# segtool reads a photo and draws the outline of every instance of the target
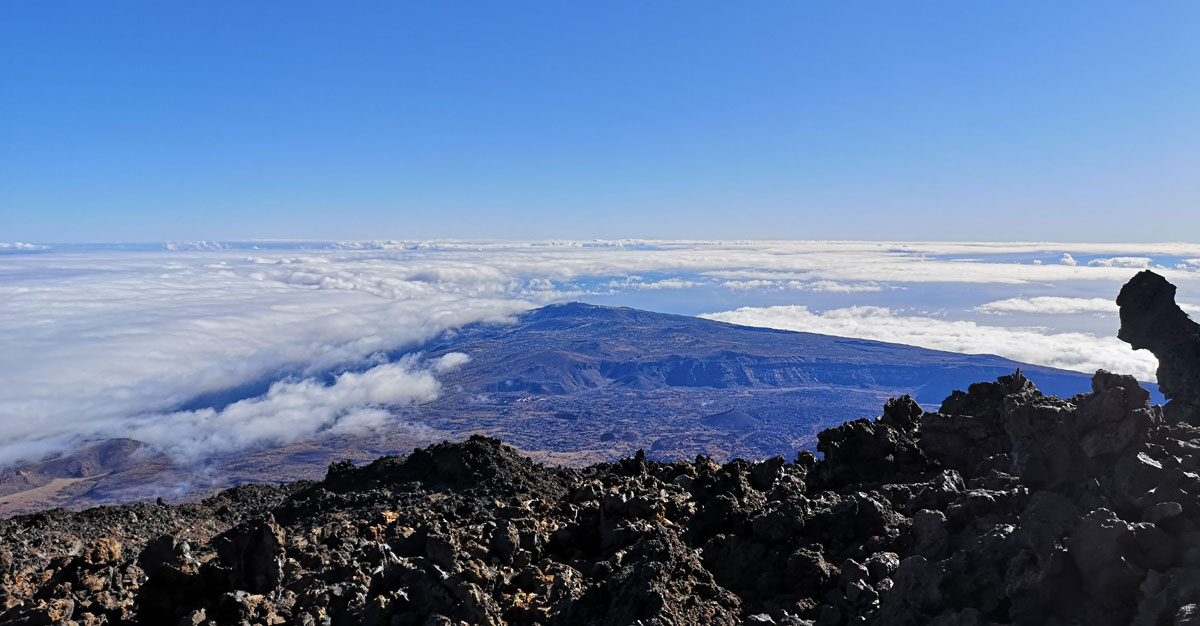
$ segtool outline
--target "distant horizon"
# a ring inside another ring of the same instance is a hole
[[[868,243],[891,244],[975,244],[1061,247],[1066,246],[1125,246],[1138,247],[1162,245],[1200,245],[1200,240],[1170,239],[1112,239],[1108,240],[1074,239],[966,239],[944,238],[914,239],[858,238],[717,237],[703,238],[639,237],[555,237],[533,238],[507,237],[463,237],[447,236],[425,237],[400,237],[374,236],[370,237],[320,238],[313,237],[287,238],[257,237],[247,238],[185,238],[90,240],[38,240],[17,238],[0,241],[0,251],[7,246],[33,245],[38,246],[127,246],[181,244],[219,244],[223,245],[264,243],[285,245],[359,243],[494,243],[499,244],[550,243],[717,243],[721,244],[789,242],[794,243]]]

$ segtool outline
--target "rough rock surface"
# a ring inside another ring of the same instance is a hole
[[[1200,325],[1191,320],[1173,299],[1177,288],[1155,272],[1145,270],[1134,276],[1120,291],[1117,300],[1120,311],[1121,326],[1118,337],[1129,343],[1136,349],[1146,349],[1152,352],[1159,361],[1157,376],[1160,389],[1169,401],[1164,407],[1166,417],[1171,420],[1200,424],[1200,350]]]
[[[1043,395],[1020,371],[948,397],[937,412],[924,412],[909,397],[890,401],[878,419],[851,422],[820,434],[821,461],[810,452],[753,463],[737,460],[720,465],[705,457],[671,463],[649,462],[643,454],[582,469],[543,467],[489,437],[442,444],[360,466],[335,462],[322,482],[236,488],[193,505],[105,507],[77,513],[57,510],[0,521],[0,624],[294,624],[301,625],[548,624],[1035,625],[1182,625],[1200,622],[1200,427],[1167,419],[1132,378],[1098,371],[1091,393],[1065,399]]]

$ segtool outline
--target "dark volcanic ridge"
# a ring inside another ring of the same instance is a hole
[[[1087,374],[1025,364],[992,355],[966,355],[878,341],[737,325],[707,319],[572,302],[543,307],[519,316],[515,324],[477,323],[449,333],[419,348],[433,358],[449,352],[465,352],[473,361],[444,377],[449,385],[460,385],[471,393],[523,393],[535,396],[561,396],[590,391],[636,392],[666,389],[749,390],[786,389],[851,389],[885,391],[903,390],[920,402],[937,403],[952,391],[978,380],[998,376],[1020,367],[1050,393],[1069,396],[1088,390]]]
[[[1122,337],[1136,337],[1159,356],[1170,404],[1152,407],[1149,393],[1131,378],[1100,371],[1092,378],[1091,391],[1065,399],[1044,395],[1019,371],[950,395],[936,412],[926,412],[908,396],[887,401],[879,418],[857,420],[820,432],[817,455],[803,451],[794,459],[652,462],[643,454],[583,468],[543,467],[494,439],[478,436],[364,464],[334,463],[320,482],[236,488],[196,504],[103,507],[75,513],[59,509],[0,521],[0,624],[587,624],[1052,625],[1192,625],[1200,623],[1200,416],[1195,399],[1200,362],[1186,345],[1200,337],[1187,316],[1141,315],[1125,293],[1162,294],[1153,274],[1142,273],[1122,293]]]

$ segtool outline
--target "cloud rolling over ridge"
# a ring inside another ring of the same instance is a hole
[[[142,417],[121,422],[117,429],[123,436],[151,444],[181,462],[198,461],[208,457],[251,448],[285,445],[327,434],[338,435],[368,432],[383,427],[397,427],[396,421],[390,409],[431,401],[439,396],[440,388],[434,374],[448,371],[470,360],[464,353],[449,353],[428,364],[421,364],[416,356],[378,365],[363,372],[343,372],[328,386],[312,378],[274,383],[265,395],[235,402],[219,410],[211,408]]]

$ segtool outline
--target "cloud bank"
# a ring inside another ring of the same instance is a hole
[[[955,350],[996,353],[1037,363],[1083,368],[1093,361],[1153,379],[1147,360],[1111,340],[1112,329],[1086,326],[1089,320],[1065,313],[1105,312],[1097,300],[1109,300],[1144,260],[1179,285],[1181,295],[1200,294],[1200,246],[1190,244],[943,243],[623,240],[526,242],[392,241],[323,243],[221,242],[105,246],[8,244],[0,260],[0,414],[0,464],[45,453],[79,437],[140,436],[185,457],[189,454],[150,426],[177,427],[197,450],[228,451],[280,441],[268,424],[296,419],[306,437],[373,428],[385,404],[329,402],[341,395],[307,379],[330,369],[376,367],[371,355],[411,349],[445,331],[478,321],[500,322],[531,308],[563,300],[588,300],[690,314],[721,308],[795,306],[805,329]],[[265,380],[278,382],[278,390],[209,413],[178,411],[194,399]],[[416,408],[429,395],[418,391],[450,364],[411,364],[384,371],[411,392],[394,404]],[[320,410],[302,418],[281,410],[285,398],[305,398]],[[896,313],[917,307],[968,320],[963,322]],[[231,439],[220,431],[244,422],[258,435]],[[1037,323],[1014,327],[1004,313],[1042,316]],[[1053,345],[1065,357],[1021,348],[1020,343]],[[957,333],[940,342],[919,326]],[[1044,299],[1068,295],[1089,304]]]
[[[1148,268],[1152,262],[1152,259],[1148,257],[1114,257],[1110,258],[1094,259],[1088,262],[1088,266],[1107,267],[1142,268]]]
[[[273,383],[265,395],[235,402],[218,411],[212,408],[147,416],[121,422],[116,429],[122,436],[146,442],[167,453],[180,462],[196,462],[212,456],[253,448],[284,445],[325,435],[358,434],[397,424],[393,409],[431,401],[438,398],[441,388],[434,375],[448,371],[469,361],[469,357],[461,353],[449,353],[431,363],[422,365],[414,355],[396,362],[381,364],[360,373],[348,372],[339,374],[331,385],[311,378]]]
[[[1063,314],[1096,313],[1114,314],[1118,312],[1118,308],[1114,300],[1102,298],[1076,298],[1049,296],[1039,296],[1041,297],[1023,298],[1018,297],[990,302],[976,307],[976,311],[987,313],[1005,313],[1012,312],[1050,314],[1058,315]]]
[[[1027,313],[1047,315],[1071,315],[1085,313],[1115,315],[1120,311],[1114,300],[1102,298],[1078,298],[1049,296],[1030,297],[1017,297],[994,301],[975,307],[974,311],[994,314],[1017,313]],[[1200,313],[1200,306],[1186,303],[1179,303],[1181,308],[1192,316]]]
[[[899,315],[884,307],[852,307],[816,313],[803,306],[776,306],[772,307],[743,307],[735,310],[701,315],[706,318],[736,324],[853,337],[913,345],[931,349],[971,354],[993,354],[1022,362],[1090,373],[1102,369],[1135,375],[1139,380],[1154,381],[1158,362],[1145,351],[1132,351],[1128,345],[1114,338],[1096,336],[1084,333],[1047,333],[1037,328],[1010,328],[984,325],[971,321],[949,321],[932,317]]]

